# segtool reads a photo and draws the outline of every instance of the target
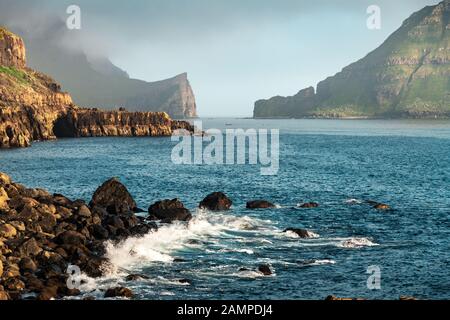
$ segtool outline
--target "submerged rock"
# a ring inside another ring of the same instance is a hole
[[[122,297],[132,298],[134,296],[133,292],[129,289],[124,287],[114,287],[116,288],[111,288],[106,291],[104,296],[105,298]]]
[[[130,274],[124,279],[128,282],[133,281],[148,280],[149,278],[148,276],[139,274]]]
[[[210,194],[200,202],[199,207],[201,209],[207,209],[213,211],[223,211],[228,210],[231,208],[232,202],[224,193],[220,192],[215,192]]]
[[[389,205],[375,201],[371,200],[366,200],[365,202],[371,206],[375,209],[380,210],[389,210],[391,209]]]
[[[269,265],[265,264],[264,265],[260,265],[258,268],[258,271],[263,274],[263,275],[268,276],[272,275],[272,271]]]
[[[288,232],[292,232],[296,234],[301,238],[313,238],[317,236],[312,232],[305,229],[293,228],[288,228],[283,231],[284,233]]]
[[[248,209],[259,209],[274,208],[275,206],[274,204],[265,200],[253,200],[255,201],[251,201],[247,202],[246,207]]]
[[[137,209],[136,203],[127,189],[117,178],[112,178],[101,185],[95,192],[90,203],[91,207],[95,206],[99,206],[105,208],[111,214],[129,213]]]
[[[337,297],[333,295],[328,295],[325,300],[328,301],[363,301],[367,299],[361,298],[345,298]]]
[[[307,202],[309,203],[305,203],[299,206],[301,208],[315,208],[319,207],[319,204],[315,202]]]
[[[374,209],[381,210],[389,210],[391,209],[389,205],[381,203],[378,204],[374,205],[376,206],[373,206]]]
[[[148,210],[149,214],[149,218],[153,220],[162,220],[162,222],[169,223],[177,220],[180,221],[187,221],[191,220],[192,216],[188,209],[186,209],[181,201],[177,199],[171,200],[165,200],[159,201],[150,206]]]

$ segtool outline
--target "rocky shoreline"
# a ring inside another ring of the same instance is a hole
[[[72,288],[69,284],[71,268],[76,267],[84,274],[92,278],[99,278],[115,268],[106,257],[106,242],[120,243],[130,237],[142,237],[152,232],[158,232],[158,226],[178,221],[188,224],[193,216],[179,199],[156,201],[146,210],[140,209],[126,187],[116,178],[112,178],[102,184],[94,193],[89,203],[82,200],[72,200],[60,194],[52,194],[40,188],[32,189],[12,181],[8,175],[0,172],[0,300],[47,300],[78,296],[82,294],[77,288]],[[233,203],[223,192],[215,192],[208,195],[199,203],[198,208],[212,212],[231,210]],[[133,298],[133,292],[126,287],[113,287],[105,289],[104,298],[122,297]],[[261,210],[276,208],[275,204],[265,200],[247,201],[246,209]],[[318,236],[309,230],[295,228],[288,228],[281,232],[291,234],[301,239],[314,238]],[[271,265],[261,264],[256,270],[240,269],[238,272],[255,271],[265,276],[272,276]],[[391,210],[388,205],[368,200],[367,204],[380,211]],[[129,274],[123,279],[127,282],[148,279],[148,275]],[[310,210],[321,206],[313,201],[296,205],[299,209]],[[190,279],[181,279],[179,283],[190,283]],[[341,300],[341,298],[329,297],[328,300]]]
[[[16,300],[29,299],[46,300],[81,295],[79,289],[70,289],[68,283],[70,266],[75,266],[88,276],[94,278],[102,276],[111,266],[105,255],[105,241],[112,241],[118,243],[130,237],[139,237],[158,230],[158,223],[167,224],[176,221],[183,221],[187,223],[192,219],[192,213],[177,199],[159,201],[149,206],[147,217],[136,215],[146,211],[139,208],[126,187],[116,178],[109,179],[97,189],[88,204],[83,200],[72,200],[60,194],[52,194],[42,189],[31,189],[12,181],[8,175],[0,172],[0,300]],[[223,192],[214,192],[205,197],[199,204],[198,208],[210,211],[223,211],[230,210],[233,203]],[[114,287],[106,290],[104,297],[132,297],[133,293],[128,288]],[[263,200],[255,200],[247,203],[247,209],[264,209],[271,208],[275,205]],[[300,229],[291,228],[284,231],[296,233],[300,238],[313,237],[309,231]],[[272,273],[269,265],[260,265],[257,271],[269,277]],[[130,274],[126,277],[127,281],[147,277],[144,275]]]

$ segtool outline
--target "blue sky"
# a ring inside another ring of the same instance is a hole
[[[255,100],[278,95],[291,95],[308,86],[315,86],[320,81],[334,74],[350,63],[361,58],[381,44],[409,15],[425,6],[436,4],[439,0],[318,0],[314,1],[296,0],[130,0],[126,1],[88,0],[36,0],[41,10],[51,12],[65,18],[65,9],[70,4],[80,5],[82,14],[82,31],[77,31],[84,40],[89,51],[107,54],[115,64],[128,72],[131,77],[151,81],[167,78],[187,71],[197,99],[200,116],[251,116]],[[370,30],[366,27],[367,7],[375,4],[381,8],[381,30]]]

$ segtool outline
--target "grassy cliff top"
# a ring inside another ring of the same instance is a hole
[[[6,35],[7,35],[11,37],[19,37],[10,31],[5,27],[0,25],[0,38],[2,38]]]

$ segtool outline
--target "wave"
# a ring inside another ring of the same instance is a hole
[[[349,204],[361,204],[364,202],[362,201],[357,199],[351,198],[352,199],[348,199],[344,202],[346,203]]]
[[[316,239],[320,237],[320,235],[311,231],[308,230],[307,233],[307,235],[305,239]],[[301,237],[296,233],[292,231],[289,230],[289,231],[284,232],[285,236],[291,238],[295,238],[297,239]]]
[[[342,239],[337,245],[338,247],[347,248],[356,248],[367,247],[378,246],[379,244],[372,242],[373,241],[368,238],[362,237],[358,238],[352,238]]]
[[[336,261],[331,259],[323,259],[321,260],[316,260],[304,261],[300,262],[301,265],[306,266],[319,266],[323,265],[336,264]]]
[[[106,243],[106,256],[114,266],[121,268],[140,266],[150,262],[156,262],[171,263],[174,259],[172,255],[175,252],[192,247],[201,248],[208,242],[214,241],[218,242],[220,238],[235,237],[226,233],[229,232],[238,232],[255,231],[260,229],[263,233],[271,221],[248,217],[248,216],[239,217],[222,213],[213,213],[203,210],[198,209],[193,219],[187,224],[182,222],[178,222],[168,225],[162,225],[157,232],[153,231],[142,237],[129,238],[123,242],[116,244],[110,242]],[[241,252],[249,254],[253,254],[253,250],[249,249],[235,249],[221,248],[223,253],[227,251],[234,252]]]

